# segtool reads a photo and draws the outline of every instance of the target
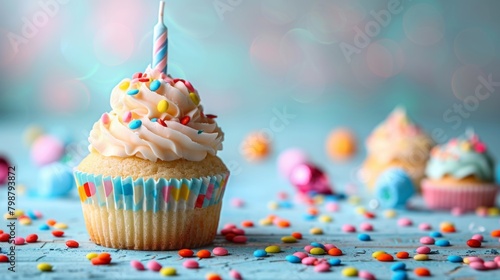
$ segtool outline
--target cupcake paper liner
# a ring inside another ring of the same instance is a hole
[[[458,207],[464,210],[474,210],[479,207],[491,207],[495,206],[496,200],[496,196],[500,186],[493,184],[480,184],[482,183],[475,184],[455,186],[441,184],[427,180],[423,180],[422,185],[423,197],[426,204],[429,209],[438,210],[447,210]]]

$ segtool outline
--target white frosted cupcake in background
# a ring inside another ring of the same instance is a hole
[[[427,165],[426,172],[427,178],[423,180],[422,185],[423,197],[428,208],[433,209],[440,209],[447,210],[458,207],[464,210],[473,210],[479,207],[490,207],[495,206],[496,196],[499,189],[495,182],[495,170],[494,161],[488,152],[487,147],[479,138],[475,133],[469,133],[466,135],[458,138],[452,139],[447,143],[436,147],[432,150],[430,159]]]
[[[147,69],[144,74],[138,73],[131,79],[124,79],[113,90],[111,96],[111,111],[104,114],[94,125],[89,137],[90,153],[74,171],[87,229],[91,238],[95,243],[106,247],[141,250],[168,250],[199,247],[211,243],[215,236],[218,224],[223,196],[229,173],[225,165],[215,154],[222,149],[223,133],[215,121],[215,116],[204,114],[198,93],[188,81],[170,78],[155,70]]]
[[[434,145],[434,141],[417,125],[410,121],[404,109],[396,108],[383,123],[376,127],[366,141],[367,153],[367,157],[364,162],[360,173],[361,179],[372,191],[377,180],[382,173],[390,168],[402,168],[411,178],[415,186],[420,186],[420,182],[424,176],[426,163],[429,157],[430,150]]]

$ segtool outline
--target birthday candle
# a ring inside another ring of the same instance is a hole
[[[168,47],[168,31],[166,27],[163,22],[163,14],[165,3],[164,1],[161,1],[159,10],[158,23],[154,26],[153,58],[153,62],[152,67],[155,68],[164,73],[167,74]]]

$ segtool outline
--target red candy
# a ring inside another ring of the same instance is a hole
[[[400,251],[402,252],[398,252],[396,255],[397,258],[401,259],[405,259],[409,258],[409,253],[404,251]]]
[[[240,224],[244,227],[253,227],[254,225],[255,224],[251,221],[248,220],[244,221]]]
[[[34,243],[38,241],[38,236],[35,234],[31,234],[29,235],[25,238],[25,241],[28,243]]]
[[[247,241],[247,237],[242,235],[236,235],[238,236],[234,236],[232,240],[232,242],[237,243],[246,243]]]
[[[190,121],[191,120],[189,116],[186,116],[182,117],[180,121],[182,123],[180,124],[187,125]]]
[[[167,127],[167,125],[164,120],[160,119],[157,119],[157,122],[164,127]]]
[[[143,74],[139,72],[135,73],[132,77],[133,79],[137,79],[141,78]]]
[[[302,239],[302,234],[299,232],[294,232],[290,235],[297,239]]]
[[[52,231],[52,235],[56,237],[62,237],[64,235],[64,231],[57,230],[53,230],[55,231]]]
[[[0,263],[3,262],[8,262],[9,260],[7,256],[5,255],[0,255]]]
[[[414,273],[418,276],[429,276],[431,275],[430,271],[426,268],[422,267],[419,267],[414,269]]]
[[[479,240],[473,239],[469,239],[466,243],[469,247],[473,248],[477,248],[481,247],[481,242]]]
[[[207,250],[203,249],[204,250],[201,250],[197,252],[197,256],[200,258],[210,258],[211,256],[211,252]]]
[[[213,114],[206,114],[206,117],[212,119],[218,118],[217,117],[217,116]]]
[[[393,256],[389,254],[385,253],[383,254],[381,254],[377,256],[377,260],[383,262],[390,262],[394,260]]]
[[[178,251],[179,256],[184,257],[191,257],[195,254],[194,253],[192,250],[188,249],[182,249]]]
[[[79,247],[79,243],[77,241],[73,240],[69,240],[67,241],[66,242],[66,246],[70,248],[77,248]]]
[[[6,233],[2,233],[1,235],[0,233],[0,242],[8,242],[10,238],[10,235]]]

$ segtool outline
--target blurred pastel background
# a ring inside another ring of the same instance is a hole
[[[404,106],[411,117],[440,143],[464,132],[467,127],[473,127],[488,145],[496,158],[500,158],[500,17],[500,2],[493,0],[485,1],[373,1],[229,0],[166,0],[166,24],[169,29],[169,72],[172,76],[189,79],[199,91],[207,113],[215,113],[227,136],[221,155],[232,171],[231,196],[262,182],[255,174],[262,174],[270,185],[285,190],[292,190],[276,173],[275,160],[279,152],[291,147],[301,147],[330,174],[336,188],[341,189],[348,183],[356,181],[356,170],[364,156],[363,142],[372,129],[398,105]],[[54,134],[65,135],[78,145],[77,152],[84,155],[88,144],[86,139],[92,125],[109,107],[109,92],[120,80],[146,68],[151,61],[153,28],[157,20],[158,0],[65,0],[9,1],[1,0],[0,5],[0,153],[8,157],[19,168],[18,180],[29,187],[36,187],[36,169],[30,160],[29,149],[23,142],[23,133],[28,126],[35,124]],[[360,151],[354,159],[345,163],[332,162],[325,154],[325,140],[331,130],[341,126],[348,127],[357,135]],[[273,151],[269,159],[259,164],[247,163],[240,153],[240,144],[249,132],[264,130],[272,137]]]

